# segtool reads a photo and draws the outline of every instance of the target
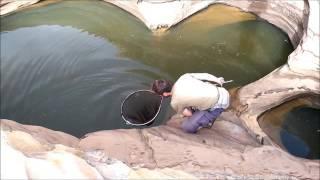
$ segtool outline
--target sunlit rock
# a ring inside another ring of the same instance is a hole
[[[129,175],[132,170],[132,169],[122,162],[115,159],[112,159],[106,155],[105,151],[99,150],[90,150],[92,151],[87,151],[85,154],[85,158],[89,164],[96,168],[98,171],[104,178],[109,179],[124,179],[128,178]]]
[[[40,1],[41,0],[1,0],[0,3],[0,15],[4,15],[19,9],[25,7],[29,6],[36,3]]]
[[[27,147],[31,145],[26,144],[24,145],[24,140],[31,141],[32,141],[33,144],[37,144],[37,147],[43,146],[44,149],[49,150],[53,143],[54,144],[60,144],[65,145],[70,147],[74,147],[78,146],[79,139],[73,136],[63,132],[50,130],[50,129],[38,126],[28,125],[22,125],[13,121],[9,120],[1,119],[0,124],[1,127],[8,132],[13,134],[9,136],[12,138],[12,143],[17,143],[17,146],[26,146]],[[21,137],[19,136],[23,134],[25,133],[30,134],[25,137]],[[34,147],[28,147],[31,148],[36,148]],[[38,144],[40,143],[41,145]]]
[[[9,133],[8,132],[7,136],[9,143],[11,146],[20,151],[27,153],[41,152],[45,151],[50,150],[50,147],[45,145],[43,145],[33,138],[30,134],[20,131],[13,131]]]
[[[118,160],[110,157],[102,150],[93,150],[83,151],[80,149],[60,144],[50,144],[48,140],[46,146],[40,143],[29,133],[21,131],[12,131],[3,123],[1,127],[1,179],[138,179],[150,179],[150,177],[155,177],[158,179],[197,179],[190,174],[181,171],[168,168],[151,170],[142,168],[138,166],[133,168]],[[10,129],[23,128],[29,129],[29,126],[16,123],[10,125]],[[44,134],[50,134],[51,130],[43,128]],[[53,137],[58,138],[60,134],[51,134],[51,138]],[[48,149],[45,147],[51,147]]]
[[[84,178],[88,179],[117,178],[172,178],[204,178],[208,179],[221,178],[267,178],[280,179],[284,178],[301,179],[319,179],[319,161],[302,159],[295,157],[276,147],[260,144],[271,144],[257,122],[257,118],[264,112],[299,95],[311,93],[320,94],[319,77],[319,5],[318,1],[240,1],[236,0],[202,1],[165,1],[158,3],[151,1],[111,1],[105,0],[122,8],[138,17],[152,30],[166,29],[177,23],[201,9],[218,2],[238,7],[245,11],[252,12],[280,28],[287,33],[296,49],[288,58],[288,63],[275,70],[263,78],[241,88],[236,91],[232,110],[223,114],[215,124],[213,129],[203,129],[196,135],[185,134],[179,128],[179,120],[171,120],[168,125],[141,130],[134,129],[105,131],[90,133],[81,140],[69,135],[39,127],[23,125],[7,120],[1,120],[1,127],[5,132],[1,131],[1,179],[51,178],[64,179]],[[38,1],[25,1],[3,0],[1,4],[1,15]],[[99,154],[94,150],[100,149]],[[227,113],[234,114],[228,117]]]
[[[223,115],[216,123],[213,129],[203,129],[197,134],[186,134],[177,126],[180,122],[171,122],[177,120],[172,120],[168,126],[155,127],[141,130],[116,130],[102,131],[89,134],[80,141],[80,148],[86,151],[93,149],[99,149],[107,154],[111,157],[116,157],[123,162],[131,167],[146,168],[139,171],[142,175],[136,172],[132,172],[129,176],[142,178],[148,176],[154,176],[149,174],[149,169],[162,169],[168,167],[176,170],[180,170],[193,175],[198,178],[216,178],[227,177],[234,178],[238,176],[251,177],[259,176],[261,178],[281,176],[295,178],[313,178],[318,176],[319,170],[319,165],[317,161],[301,160],[276,147],[270,146],[258,146],[240,127],[235,122],[232,129],[232,125],[224,126],[226,122],[222,119],[228,115]],[[230,127],[228,136],[224,132],[226,127]],[[145,161],[140,161],[143,159],[148,159]],[[157,172],[159,177],[161,172]],[[247,142],[246,146],[241,145],[246,143]]]
[[[0,179],[26,179],[28,178],[27,173],[25,169],[26,158],[23,153],[19,152],[21,151],[16,150],[8,145],[8,141],[6,136],[6,132],[4,132],[1,127],[1,133],[0,131],[1,139],[1,151],[0,149],[1,157],[0,156],[1,164],[1,175]]]
[[[298,73],[306,76],[310,76],[315,77],[318,81],[320,78],[320,73],[319,75],[320,70],[319,51],[320,51],[319,46],[320,39],[319,36],[319,2],[313,1],[309,1],[309,17],[306,21],[306,26],[304,26],[304,33],[301,41],[296,50],[289,56],[288,63],[291,70]]]
[[[32,135],[21,131],[8,131],[8,127],[2,124],[1,125],[1,179],[48,179],[55,178],[62,179],[66,178],[73,179],[75,178],[80,179],[102,179],[99,173],[84,160],[80,156],[82,153],[78,150],[58,144],[48,144],[49,146],[40,144],[37,140],[32,137]],[[25,127],[23,125],[16,123],[21,128]],[[51,130],[47,130],[46,134],[49,134]],[[10,127],[14,128],[15,124]],[[49,149],[46,147],[52,147]]]
[[[28,174],[33,179],[91,179],[102,179],[101,175],[83,159],[71,153],[63,151],[58,151],[54,150],[56,151],[51,151],[47,153],[43,154],[34,155],[34,158],[28,158],[26,163]]]

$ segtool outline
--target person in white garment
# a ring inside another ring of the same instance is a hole
[[[183,122],[182,127],[183,130],[189,133],[196,133],[200,128],[205,127],[211,127],[216,118],[227,108],[229,107],[230,102],[230,96],[227,90],[221,86],[226,82],[223,77],[217,77],[213,75],[206,73],[188,73],[182,75],[174,84],[172,88],[172,83],[165,80],[155,80],[152,85],[152,90],[157,93],[165,97],[172,96],[171,103],[172,108],[178,113],[189,118]]]

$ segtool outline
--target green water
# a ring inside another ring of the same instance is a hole
[[[120,104],[122,100],[128,93],[138,89],[148,89],[151,82],[157,78],[165,78],[173,81],[178,78],[181,74],[191,72],[206,72],[229,79],[233,79],[234,83],[227,84],[229,88],[246,84],[262,77],[277,67],[285,63],[288,55],[293,49],[287,36],[277,28],[263,21],[255,20],[254,16],[226,6],[218,5],[212,6],[207,10],[195,15],[161,35],[156,35],[149,31],[143,23],[133,16],[114,6],[100,1],[63,1],[38,8],[30,8],[1,18],[1,117],[15,120],[22,123],[42,125],[53,129],[60,130],[79,136],[95,130],[120,128],[128,128],[120,118]],[[164,114],[168,117],[167,110]],[[156,125],[163,123],[159,121]]]

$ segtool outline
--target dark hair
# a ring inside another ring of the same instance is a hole
[[[165,80],[156,80],[152,83],[152,87],[151,87],[154,92],[160,95],[161,95],[165,92],[171,92],[171,91],[173,84],[171,81]]]

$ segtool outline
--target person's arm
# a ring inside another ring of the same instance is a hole
[[[196,79],[212,82],[218,83],[218,84],[222,86],[225,82],[223,77],[219,77],[219,78],[215,76],[208,73],[189,73],[188,75]]]

